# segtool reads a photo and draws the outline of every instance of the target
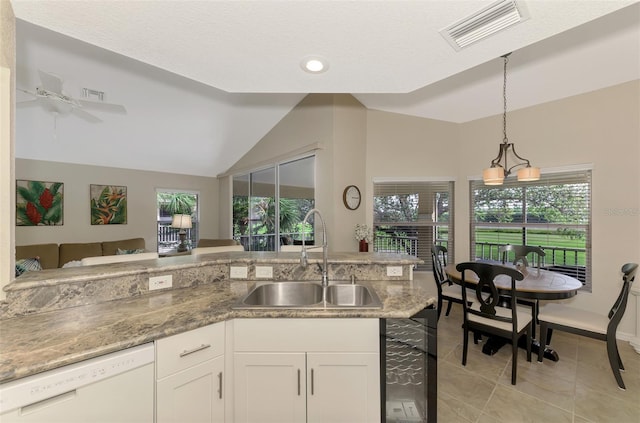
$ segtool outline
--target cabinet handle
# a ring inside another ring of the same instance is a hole
[[[202,344],[202,345],[191,350],[185,350],[181,353],[179,355],[180,357],[184,357],[186,356],[194,353],[211,347],[211,345],[209,344]]]
[[[219,385],[219,389],[218,391],[219,395],[219,399],[222,399],[223,395],[222,393],[223,391],[223,374],[221,371],[218,375]]]
[[[299,368],[297,371],[297,384],[298,396],[302,395],[301,394],[301,371]]]
[[[311,395],[314,395],[314,370],[312,367],[311,372]]]

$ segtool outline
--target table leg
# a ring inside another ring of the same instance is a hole
[[[487,355],[493,355],[498,352],[501,348],[509,342],[506,338],[495,336],[489,336],[486,340],[482,348],[482,352]],[[544,358],[555,362],[559,361],[559,356],[556,351],[546,346],[543,354]],[[537,356],[540,344],[535,338],[532,342],[532,361]],[[521,348],[526,349],[526,336],[521,336],[517,345]]]

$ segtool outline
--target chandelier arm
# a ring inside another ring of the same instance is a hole
[[[496,166],[505,168],[500,163],[500,162],[504,156],[506,160],[506,152],[505,143],[501,144],[500,143],[499,152],[496,158],[494,158],[491,162],[491,167],[496,167]]]
[[[516,167],[526,165],[526,167],[531,167],[530,162],[528,159],[524,158],[517,154],[516,149],[515,151],[515,147],[512,143],[511,148],[512,146],[512,151],[515,157],[516,157],[523,162],[515,164],[508,170],[511,170],[515,168]]]

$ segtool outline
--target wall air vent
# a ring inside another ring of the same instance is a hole
[[[529,14],[522,2],[518,2],[514,0],[500,0],[466,18],[463,19],[441,30],[440,33],[452,46],[457,51],[500,31],[523,21],[529,19]]]

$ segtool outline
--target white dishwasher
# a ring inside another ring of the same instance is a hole
[[[126,423],[153,422],[154,410],[154,344],[149,343],[20,379],[0,385],[0,422],[5,423],[46,423],[63,422],[67,423],[82,422]]]

